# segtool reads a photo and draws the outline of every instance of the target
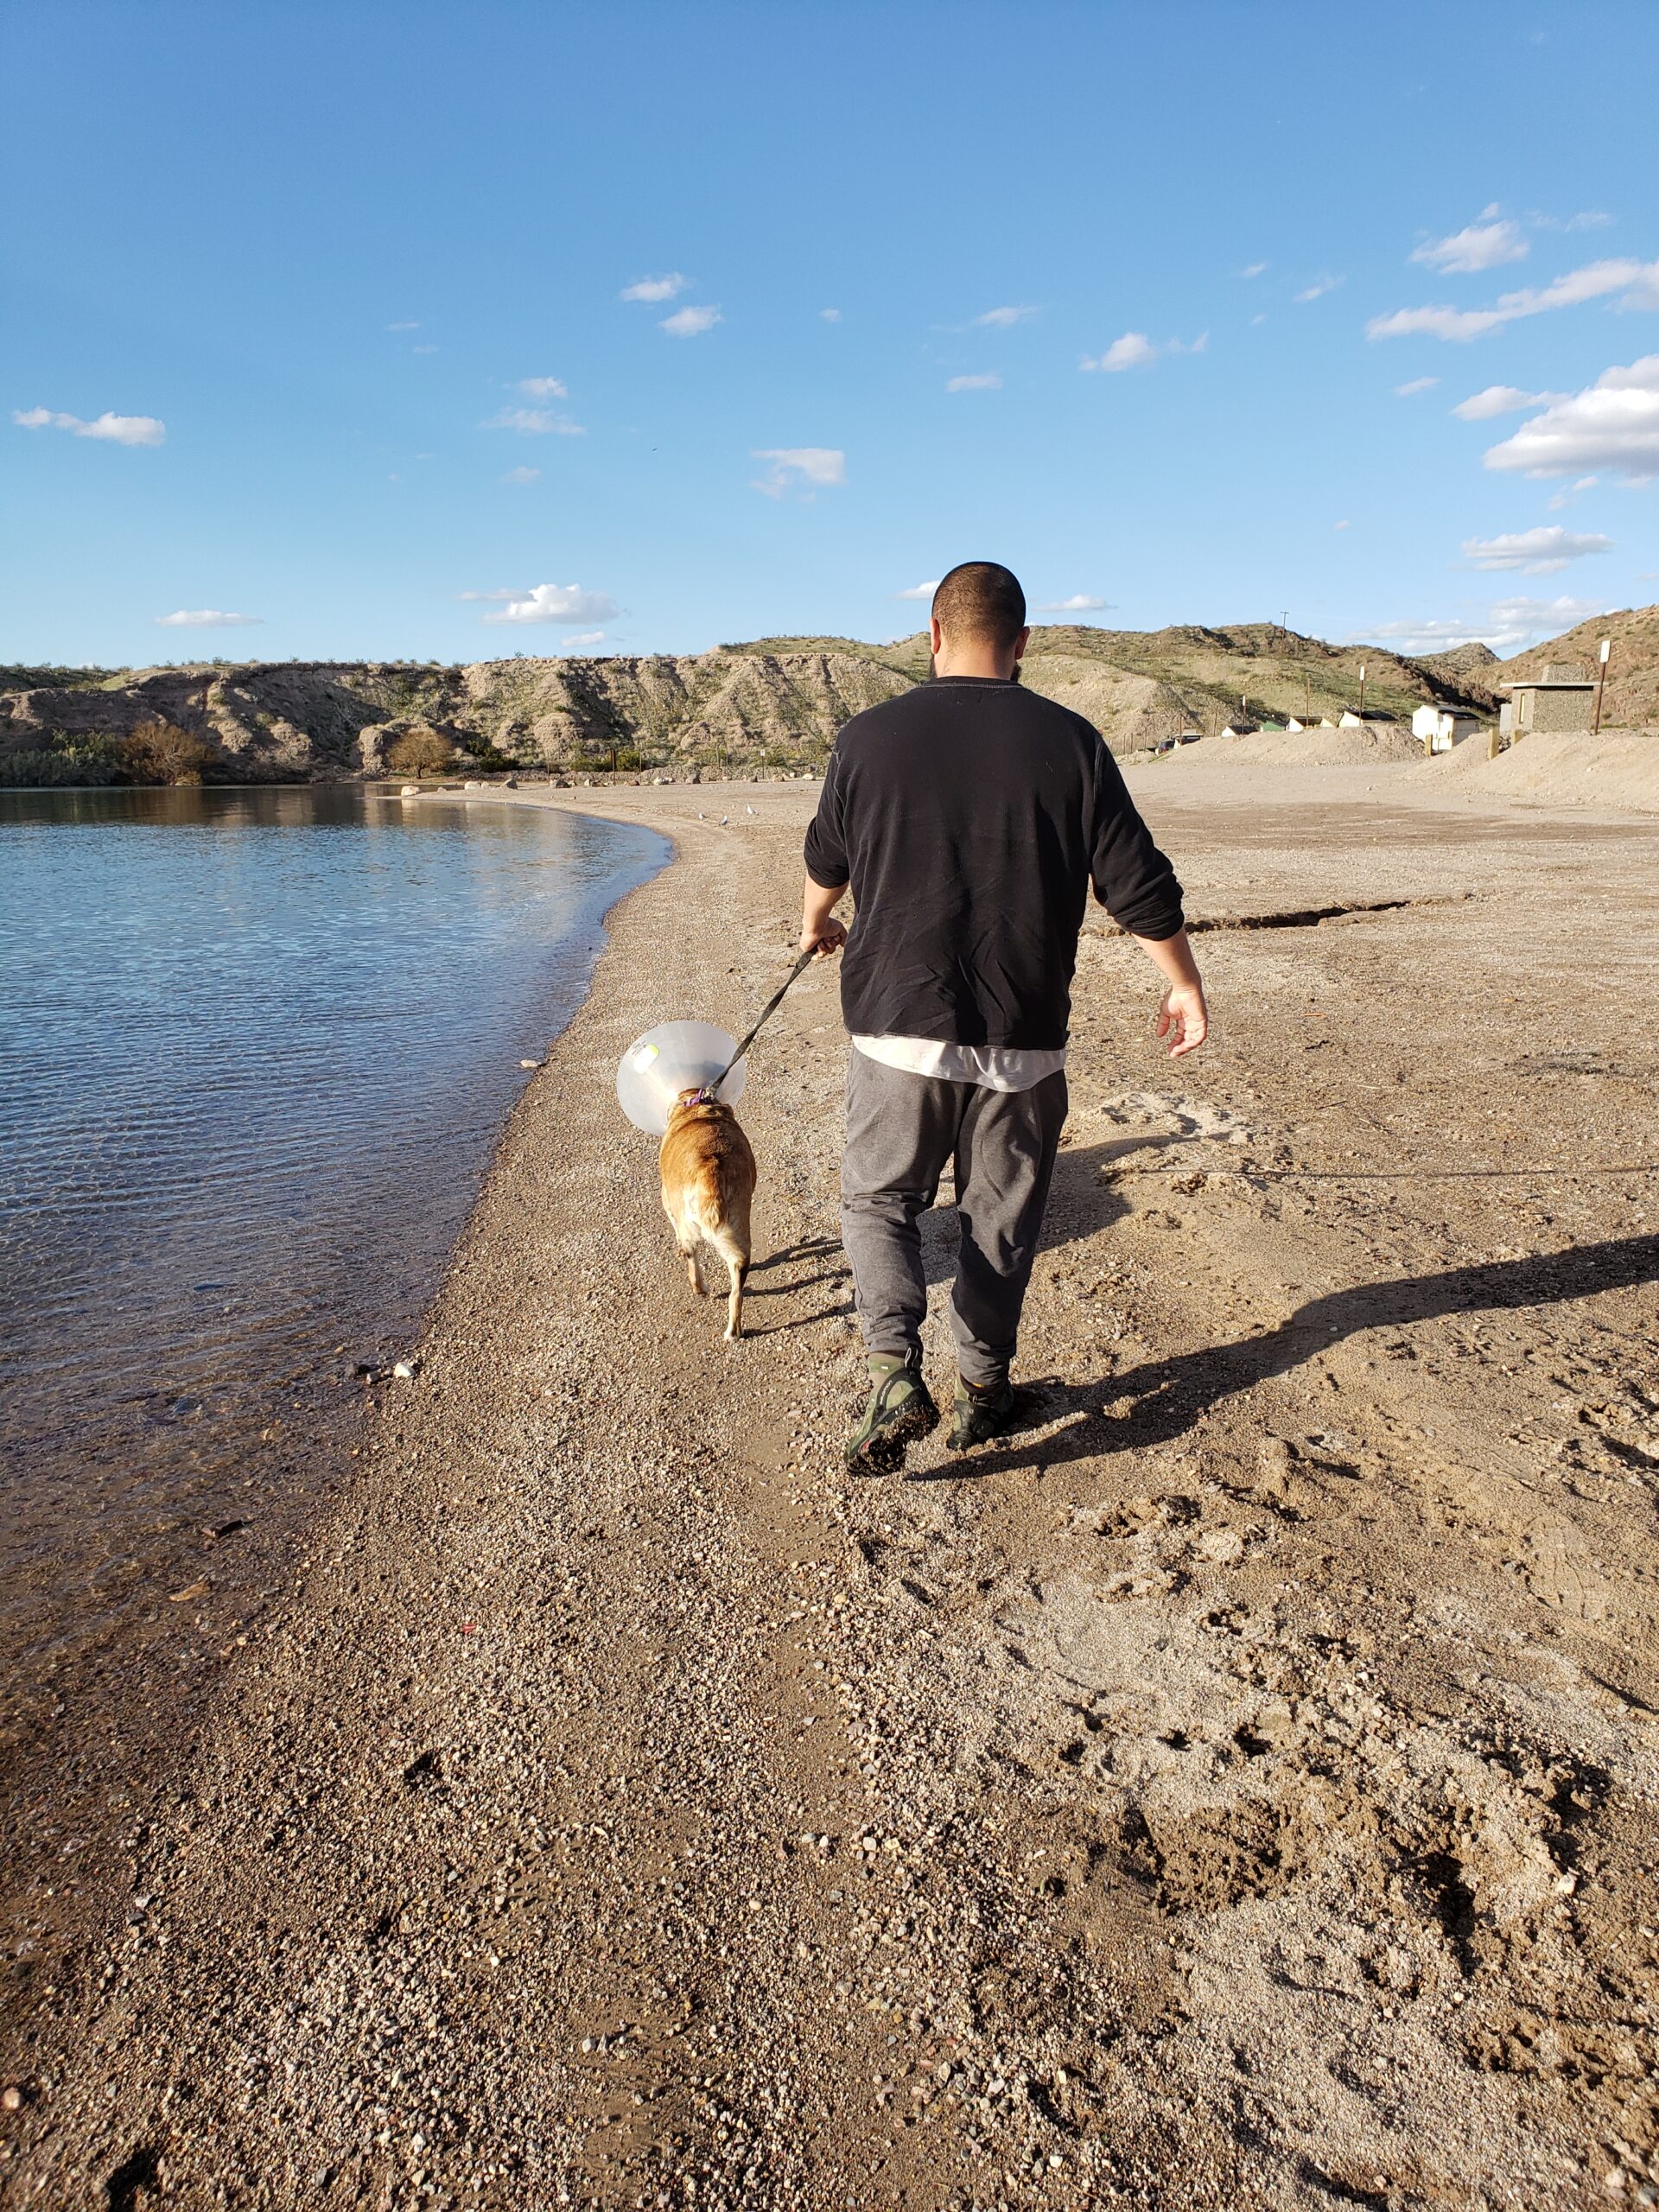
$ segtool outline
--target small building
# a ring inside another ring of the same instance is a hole
[[[1517,738],[1529,733],[1587,731],[1591,727],[1595,681],[1585,674],[1582,664],[1575,662],[1547,663],[1541,677],[1500,686],[1511,695],[1500,714],[1500,730]]]
[[[1344,729],[1362,728],[1390,723],[1394,717],[1385,710],[1369,709],[1356,709],[1345,707],[1341,713],[1338,726]]]
[[[1328,716],[1314,716],[1310,714],[1301,717],[1292,715],[1286,725],[1287,730],[1294,734],[1319,729],[1334,728],[1334,724]]]
[[[1426,750],[1433,753],[1447,751],[1475,733],[1479,725],[1479,717],[1470,712],[1426,702],[1414,711],[1411,724],[1412,734],[1425,743]]]
[[[1219,734],[1223,736],[1230,738],[1255,734],[1258,726],[1248,718],[1241,716],[1229,722]]]

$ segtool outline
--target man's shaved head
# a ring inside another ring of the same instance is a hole
[[[978,643],[1001,653],[1014,646],[1026,624],[1026,602],[1022,587],[1010,570],[997,563],[977,561],[961,563],[950,570],[935,589],[931,612],[946,637],[955,643]]]

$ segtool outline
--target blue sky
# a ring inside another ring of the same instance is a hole
[[[1478,635],[1507,650],[1602,608],[1659,600],[1659,191],[1650,88],[1659,79],[1659,10],[1652,5],[385,5],[60,4],[12,17],[5,139],[3,659],[120,664],[202,657],[480,658],[510,652],[683,651],[779,631],[899,636],[925,613],[912,591],[964,556],[1008,560],[1043,615],[1127,627],[1266,619],[1417,647]]]

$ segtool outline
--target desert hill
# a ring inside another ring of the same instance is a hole
[[[1588,677],[1597,675],[1599,643],[1605,638],[1612,641],[1601,718],[1605,727],[1659,729],[1659,605],[1599,615],[1556,638],[1501,664],[1502,682],[1542,676],[1547,663],[1576,661]]]
[[[115,781],[121,740],[157,718],[205,741],[228,777],[241,781],[381,775],[394,741],[414,729],[433,729],[477,766],[582,770],[610,766],[613,749],[622,766],[777,768],[822,758],[836,728],[851,715],[908,688],[910,680],[861,651],[761,652],[738,646],[690,657],[511,659],[465,664],[270,663],[166,668],[79,682],[67,671],[9,671],[36,678],[0,696],[0,783]]]
[[[67,784],[123,780],[122,741],[156,719],[202,741],[207,775],[237,781],[360,778],[385,773],[394,741],[413,730],[433,730],[455,749],[461,766],[591,772],[611,766],[675,772],[798,769],[821,765],[836,728],[852,714],[899,693],[927,673],[925,632],[880,645],[839,637],[777,637],[720,646],[697,656],[519,657],[457,666],[408,663],[208,663],[137,671],[0,668],[0,784]],[[1096,722],[1116,753],[1127,755],[1188,728],[1213,734],[1237,717],[1281,724],[1292,715],[1338,718],[1344,709],[1363,704],[1402,722],[1425,701],[1495,713],[1498,685],[1557,658],[1592,661],[1599,636],[1615,637],[1606,718],[1636,725],[1659,723],[1659,607],[1605,618],[1505,664],[1478,645],[1415,660],[1374,645],[1336,645],[1272,625],[1181,626],[1141,633],[1058,624],[1033,629],[1024,681]]]

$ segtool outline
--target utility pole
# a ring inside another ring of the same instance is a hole
[[[1611,653],[1611,638],[1605,638],[1600,642],[1599,655],[1599,668],[1592,734],[1599,734],[1600,727],[1605,685]]]
[[[1359,685],[1358,712],[1363,718],[1364,709],[1364,695],[1366,675],[1366,664],[1361,663],[1359,670]]]
[[[1311,721],[1311,679],[1305,671],[1304,684],[1305,693],[1305,707],[1304,720],[1305,723]]]

